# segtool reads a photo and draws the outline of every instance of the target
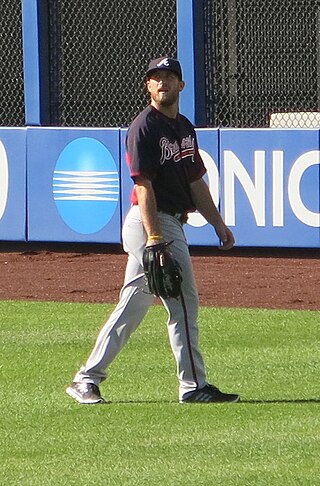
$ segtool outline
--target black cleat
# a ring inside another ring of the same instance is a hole
[[[240,401],[240,396],[237,394],[229,394],[221,392],[218,388],[213,385],[207,384],[202,389],[198,389],[191,393],[184,399],[179,402],[183,404],[186,403],[223,403],[228,402],[232,403]]]
[[[66,389],[66,393],[77,401],[82,404],[93,404],[106,403],[101,394],[98,386],[94,384],[90,383],[83,382],[75,383],[75,382]]]

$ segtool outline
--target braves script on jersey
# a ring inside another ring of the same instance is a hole
[[[152,181],[153,188],[155,193],[158,206],[158,210],[166,212],[170,214],[188,212],[195,209],[190,192],[190,183],[202,177],[206,171],[202,160],[199,154],[196,136],[192,125],[187,118],[180,114],[174,119],[169,118],[150,105],[135,119],[129,129],[126,142],[127,146],[127,160],[133,181],[138,176],[142,176]],[[134,189],[131,198],[133,204],[138,204]]]

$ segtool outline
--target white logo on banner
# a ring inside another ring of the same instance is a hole
[[[289,176],[287,181],[284,180],[284,155],[282,151],[272,151],[272,166],[273,170],[272,181],[272,187],[268,188],[272,193],[272,221],[274,227],[282,227],[286,224],[284,220],[285,188],[287,190],[290,207],[297,219],[306,225],[313,227],[320,227],[320,213],[312,211],[306,207],[302,197],[303,176],[306,171],[314,165],[320,165],[320,151],[314,150],[305,153],[298,157],[291,166]],[[236,223],[236,201],[235,180],[237,179],[241,185],[247,197],[254,214],[255,219],[257,226],[266,227],[267,206],[266,208],[266,151],[262,150],[258,150],[254,151],[254,174],[253,181],[239,158],[231,150],[225,150],[224,153],[225,221],[227,225],[234,226]]]
[[[266,170],[266,150],[254,150],[254,169],[252,177],[245,166],[235,153],[230,150],[225,150],[222,163],[224,172],[224,218],[227,226],[236,226],[236,211],[237,207],[236,190],[236,181],[242,188],[248,200],[258,227],[265,227],[268,213],[272,215],[272,227],[285,227],[285,217],[284,210],[286,193],[288,198],[289,205],[296,218],[307,226],[314,227],[320,227],[320,212],[309,209],[303,199],[303,176],[310,167],[320,165],[320,151],[314,150],[306,152],[298,157],[291,166],[287,180],[285,180],[284,159],[284,152],[280,150],[272,150],[272,183],[268,189],[272,196],[271,208],[267,207],[266,200],[267,195]],[[220,178],[217,165],[212,157],[207,152],[200,150],[201,155],[207,170],[209,188],[215,204],[219,205],[219,190]],[[189,214],[188,224],[195,227],[201,227],[207,224],[203,216],[197,212]]]
[[[8,192],[8,164],[6,151],[4,146],[2,142],[0,140],[0,219],[1,219],[5,211],[7,202]]]

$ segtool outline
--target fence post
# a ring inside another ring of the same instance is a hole
[[[192,121],[197,126],[202,126],[206,125],[205,101],[205,73],[204,50],[204,28],[203,24],[204,0],[177,0],[177,43],[178,57],[182,65],[184,78],[186,86],[181,95],[180,106],[180,111]]]
[[[50,117],[49,106],[49,87],[48,24],[47,0],[22,0],[22,28],[23,50],[24,77],[25,105],[25,121],[26,125],[44,125],[49,124]]]

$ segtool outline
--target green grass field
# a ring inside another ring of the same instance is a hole
[[[77,304],[18,302],[0,302],[1,332],[0,390],[1,422],[0,449],[0,484],[26,486],[103,485],[244,485],[320,485],[320,351],[320,312],[201,308],[200,331],[201,347],[206,361],[209,379],[225,391],[240,392],[242,400],[240,404],[181,405],[177,404],[177,386],[174,361],[168,344],[165,309],[155,305],[110,369],[109,379],[101,387],[103,395],[113,403],[97,406],[85,406],[75,403],[64,391],[76,370],[90,351],[98,330],[112,306],[97,304]]]

